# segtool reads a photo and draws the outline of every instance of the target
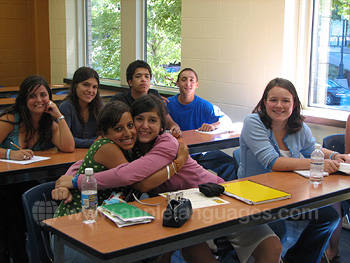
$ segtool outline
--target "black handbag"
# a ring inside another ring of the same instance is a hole
[[[182,226],[191,216],[193,212],[191,203],[189,199],[184,198],[180,198],[178,199],[174,199],[170,200],[166,209],[164,212],[163,217],[163,226],[168,227],[174,227],[178,228]]]

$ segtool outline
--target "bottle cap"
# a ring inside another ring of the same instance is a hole
[[[85,171],[85,175],[93,175],[93,168],[86,168]]]
[[[321,149],[323,147],[318,143],[315,144],[315,149]]]

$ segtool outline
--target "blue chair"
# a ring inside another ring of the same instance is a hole
[[[62,90],[64,91],[57,92],[56,95],[62,95],[70,93],[69,92],[69,90]]]
[[[50,239],[49,232],[45,231],[42,227],[43,223],[40,221],[47,219],[52,218],[58,206],[58,202],[51,198],[51,192],[55,186],[55,181],[43,183],[32,188],[27,191],[22,195],[22,199],[27,227],[28,231],[28,236],[30,252],[30,256],[31,262],[44,263],[53,262],[53,254],[50,245]]]
[[[323,148],[325,148],[334,151],[341,153],[339,154],[344,154],[345,152],[345,134],[333,134],[335,135],[330,135],[325,137],[323,140]],[[350,224],[349,212],[348,210],[345,216],[346,216],[349,226]],[[347,200],[348,202],[350,201],[348,200]]]
[[[345,152],[345,134],[333,134],[335,135],[330,135],[325,137],[323,140],[323,148],[330,149],[328,150],[336,151],[342,154],[346,153]]]

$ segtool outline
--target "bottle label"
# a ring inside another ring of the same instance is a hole
[[[96,208],[98,203],[97,200],[97,194],[96,192],[93,194],[84,194],[82,193],[81,197],[82,203],[82,207],[84,207],[86,209],[92,208]]]
[[[312,161],[311,164],[311,169],[322,169],[323,171],[324,164],[325,163],[321,162]]]

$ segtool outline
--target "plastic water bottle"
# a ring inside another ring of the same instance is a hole
[[[85,176],[82,181],[81,186],[81,192],[82,214],[82,219],[83,223],[88,224],[95,223],[97,219],[97,207],[98,203],[97,194],[97,182],[94,176],[93,175],[93,169],[91,168],[86,168],[85,171]]]
[[[314,184],[315,185],[321,184],[323,181],[324,158],[324,155],[322,151],[321,150],[321,146],[320,144],[316,144],[315,146],[315,150],[311,153],[311,157],[310,174],[310,183]]]

